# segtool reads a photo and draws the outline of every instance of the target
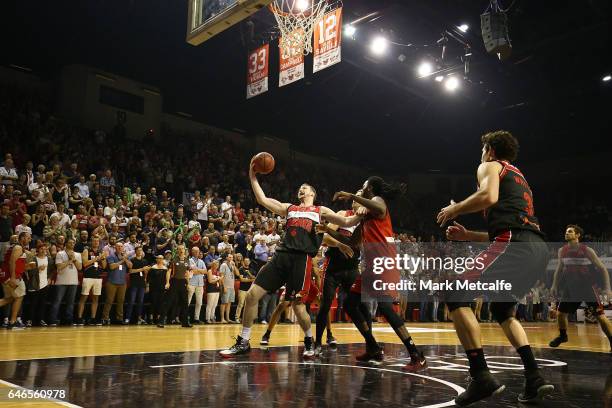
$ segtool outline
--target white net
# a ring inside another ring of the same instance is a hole
[[[285,54],[290,55],[301,50],[305,56],[312,52],[312,42],[311,40],[315,23],[322,18],[327,10],[328,0],[274,0],[269,7],[275,17],[281,33],[281,38],[278,45]]]

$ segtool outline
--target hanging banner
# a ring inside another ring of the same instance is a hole
[[[288,38],[282,37],[279,41],[280,69],[279,76],[279,87],[290,84],[304,78],[304,60],[302,40],[304,33],[303,29],[300,28],[289,34]]]
[[[269,53],[269,44],[267,44],[251,52],[248,57],[247,91],[247,99],[256,96],[265,92],[268,90]]]
[[[313,61],[313,73],[329,67],[341,61],[341,47],[342,7],[325,14],[322,19],[318,20],[314,28]]]

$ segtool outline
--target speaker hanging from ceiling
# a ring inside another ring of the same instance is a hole
[[[501,60],[507,59],[511,55],[512,47],[509,35],[506,11],[501,8],[497,0],[490,0],[489,6],[481,16],[481,29],[485,47],[488,53],[495,55]]]

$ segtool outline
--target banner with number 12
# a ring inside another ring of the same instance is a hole
[[[341,47],[342,7],[325,14],[322,19],[318,20],[315,25],[314,30],[313,59],[313,73],[314,73],[338,63],[341,61]]]

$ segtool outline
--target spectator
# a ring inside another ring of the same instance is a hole
[[[82,267],[82,255],[74,251],[75,240],[71,238],[66,241],[65,249],[58,252],[55,259],[55,263],[57,270],[57,277],[55,281],[55,293],[51,308],[50,325],[57,326],[60,322],[58,318],[60,305],[64,299],[66,306],[65,315],[66,324],[71,325],[73,324],[74,303],[77,291],[78,283],[78,272]]]
[[[232,248],[231,244],[229,243],[229,239],[228,235],[224,234],[222,237],[222,242],[219,243],[217,247],[217,252],[221,255],[231,250]]]
[[[63,202],[59,202],[58,204],[57,202],[57,211],[52,214],[51,217],[57,217],[59,223],[62,228],[68,228],[70,225],[70,221],[71,223],[70,217],[64,212],[65,210],[65,206]]]
[[[212,245],[208,247],[208,252],[204,258],[205,266],[209,269],[214,261],[218,260],[219,256],[216,254],[216,250],[215,246]]]
[[[96,234],[92,238],[90,247],[85,247],[82,253],[83,271],[82,289],[77,312],[77,325],[98,325],[96,319],[99,296],[101,295],[102,283],[101,272],[107,268],[106,252],[100,250],[100,239]],[[90,318],[85,322],[83,318],[84,313],[85,303],[90,294],[92,295]]]
[[[31,235],[32,235],[32,230],[30,226],[29,227],[31,220],[31,216],[28,214],[24,214],[22,220],[21,224],[17,225],[15,228],[15,234],[19,235],[22,232],[26,232]]]
[[[73,185],[78,189],[80,197],[85,198],[89,198],[90,193],[88,183],[86,183],[86,181],[85,176],[81,175],[79,177],[79,181]]]
[[[156,262],[149,271],[146,277],[149,285],[150,303],[150,316],[149,323],[158,323],[162,308],[164,299],[163,299],[166,281],[170,279],[167,275],[169,271],[164,261],[164,256],[160,254],[156,256],[155,260]]]
[[[44,230],[49,222],[49,218],[45,211],[44,205],[39,204],[36,208],[35,212],[32,216],[31,222],[32,230],[32,238],[35,240],[42,240],[44,236]]]
[[[220,267],[220,273],[223,280],[223,289],[220,302],[221,323],[235,323],[230,318],[230,313],[231,305],[235,300],[234,278],[238,271],[234,262],[233,255],[229,254]]]
[[[103,325],[110,325],[110,313],[113,302],[116,302],[115,316],[117,321],[123,323],[123,311],[126,289],[126,276],[132,265],[126,254],[122,243],[116,243],[114,248],[116,253],[107,256],[107,264],[109,269],[108,278],[106,285],[106,301],[103,309],[102,322]]]
[[[47,325],[44,319],[44,314],[46,310],[46,303],[48,292],[51,282],[51,268],[53,264],[53,260],[48,255],[48,249],[47,245],[44,241],[40,240],[36,242],[36,253],[33,259],[33,267],[28,270],[26,276],[27,297],[28,301],[27,309],[25,314],[26,318],[26,327],[37,326],[46,327]]]
[[[195,292],[195,302],[194,319],[193,324],[199,324],[201,323],[199,319],[203,300],[204,282],[204,278],[206,275],[206,267],[204,262],[200,257],[200,249],[194,246],[191,251],[192,256],[189,261],[190,265],[190,269],[193,276],[190,278],[188,288],[188,293],[187,297],[189,306]]]
[[[116,186],[115,180],[112,175],[112,170],[108,169],[104,172],[104,176],[100,179],[100,184],[99,182],[101,192],[104,196],[108,196],[111,192],[111,188],[115,188]]]
[[[28,189],[29,192],[29,186],[34,183],[36,178],[35,175],[33,171],[33,164],[30,160],[26,163],[26,167],[24,172],[23,175],[25,178],[25,185]]]
[[[207,270],[207,291],[206,314],[205,316],[207,324],[212,324],[216,322],[215,312],[219,299],[219,294],[221,289],[222,281],[219,271],[219,260],[213,260]]]
[[[136,315],[133,321],[140,325],[145,323],[142,315],[144,300],[146,275],[151,268],[144,257],[145,254],[143,248],[140,246],[135,249],[135,257],[131,259],[132,265],[129,272],[130,280],[130,284],[128,296],[128,304],[124,320],[124,324],[129,324],[132,320],[132,313],[135,302],[136,304]]]
[[[52,215],[49,219],[49,224],[46,225],[43,230],[43,236],[46,241],[53,245],[57,243],[59,236],[65,236],[66,232],[64,228],[60,223],[58,215]]]
[[[18,180],[18,176],[13,160],[9,158],[5,160],[4,165],[0,169],[0,184],[5,185],[3,186],[15,184]]]
[[[241,265],[239,271],[239,276],[240,284],[238,298],[238,302],[235,313],[235,320],[237,323],[241,323],[242,310],[244,306],[247,293],[252,284],[255,279],[255,277],[250,268],[250,258],[244,257]]]

